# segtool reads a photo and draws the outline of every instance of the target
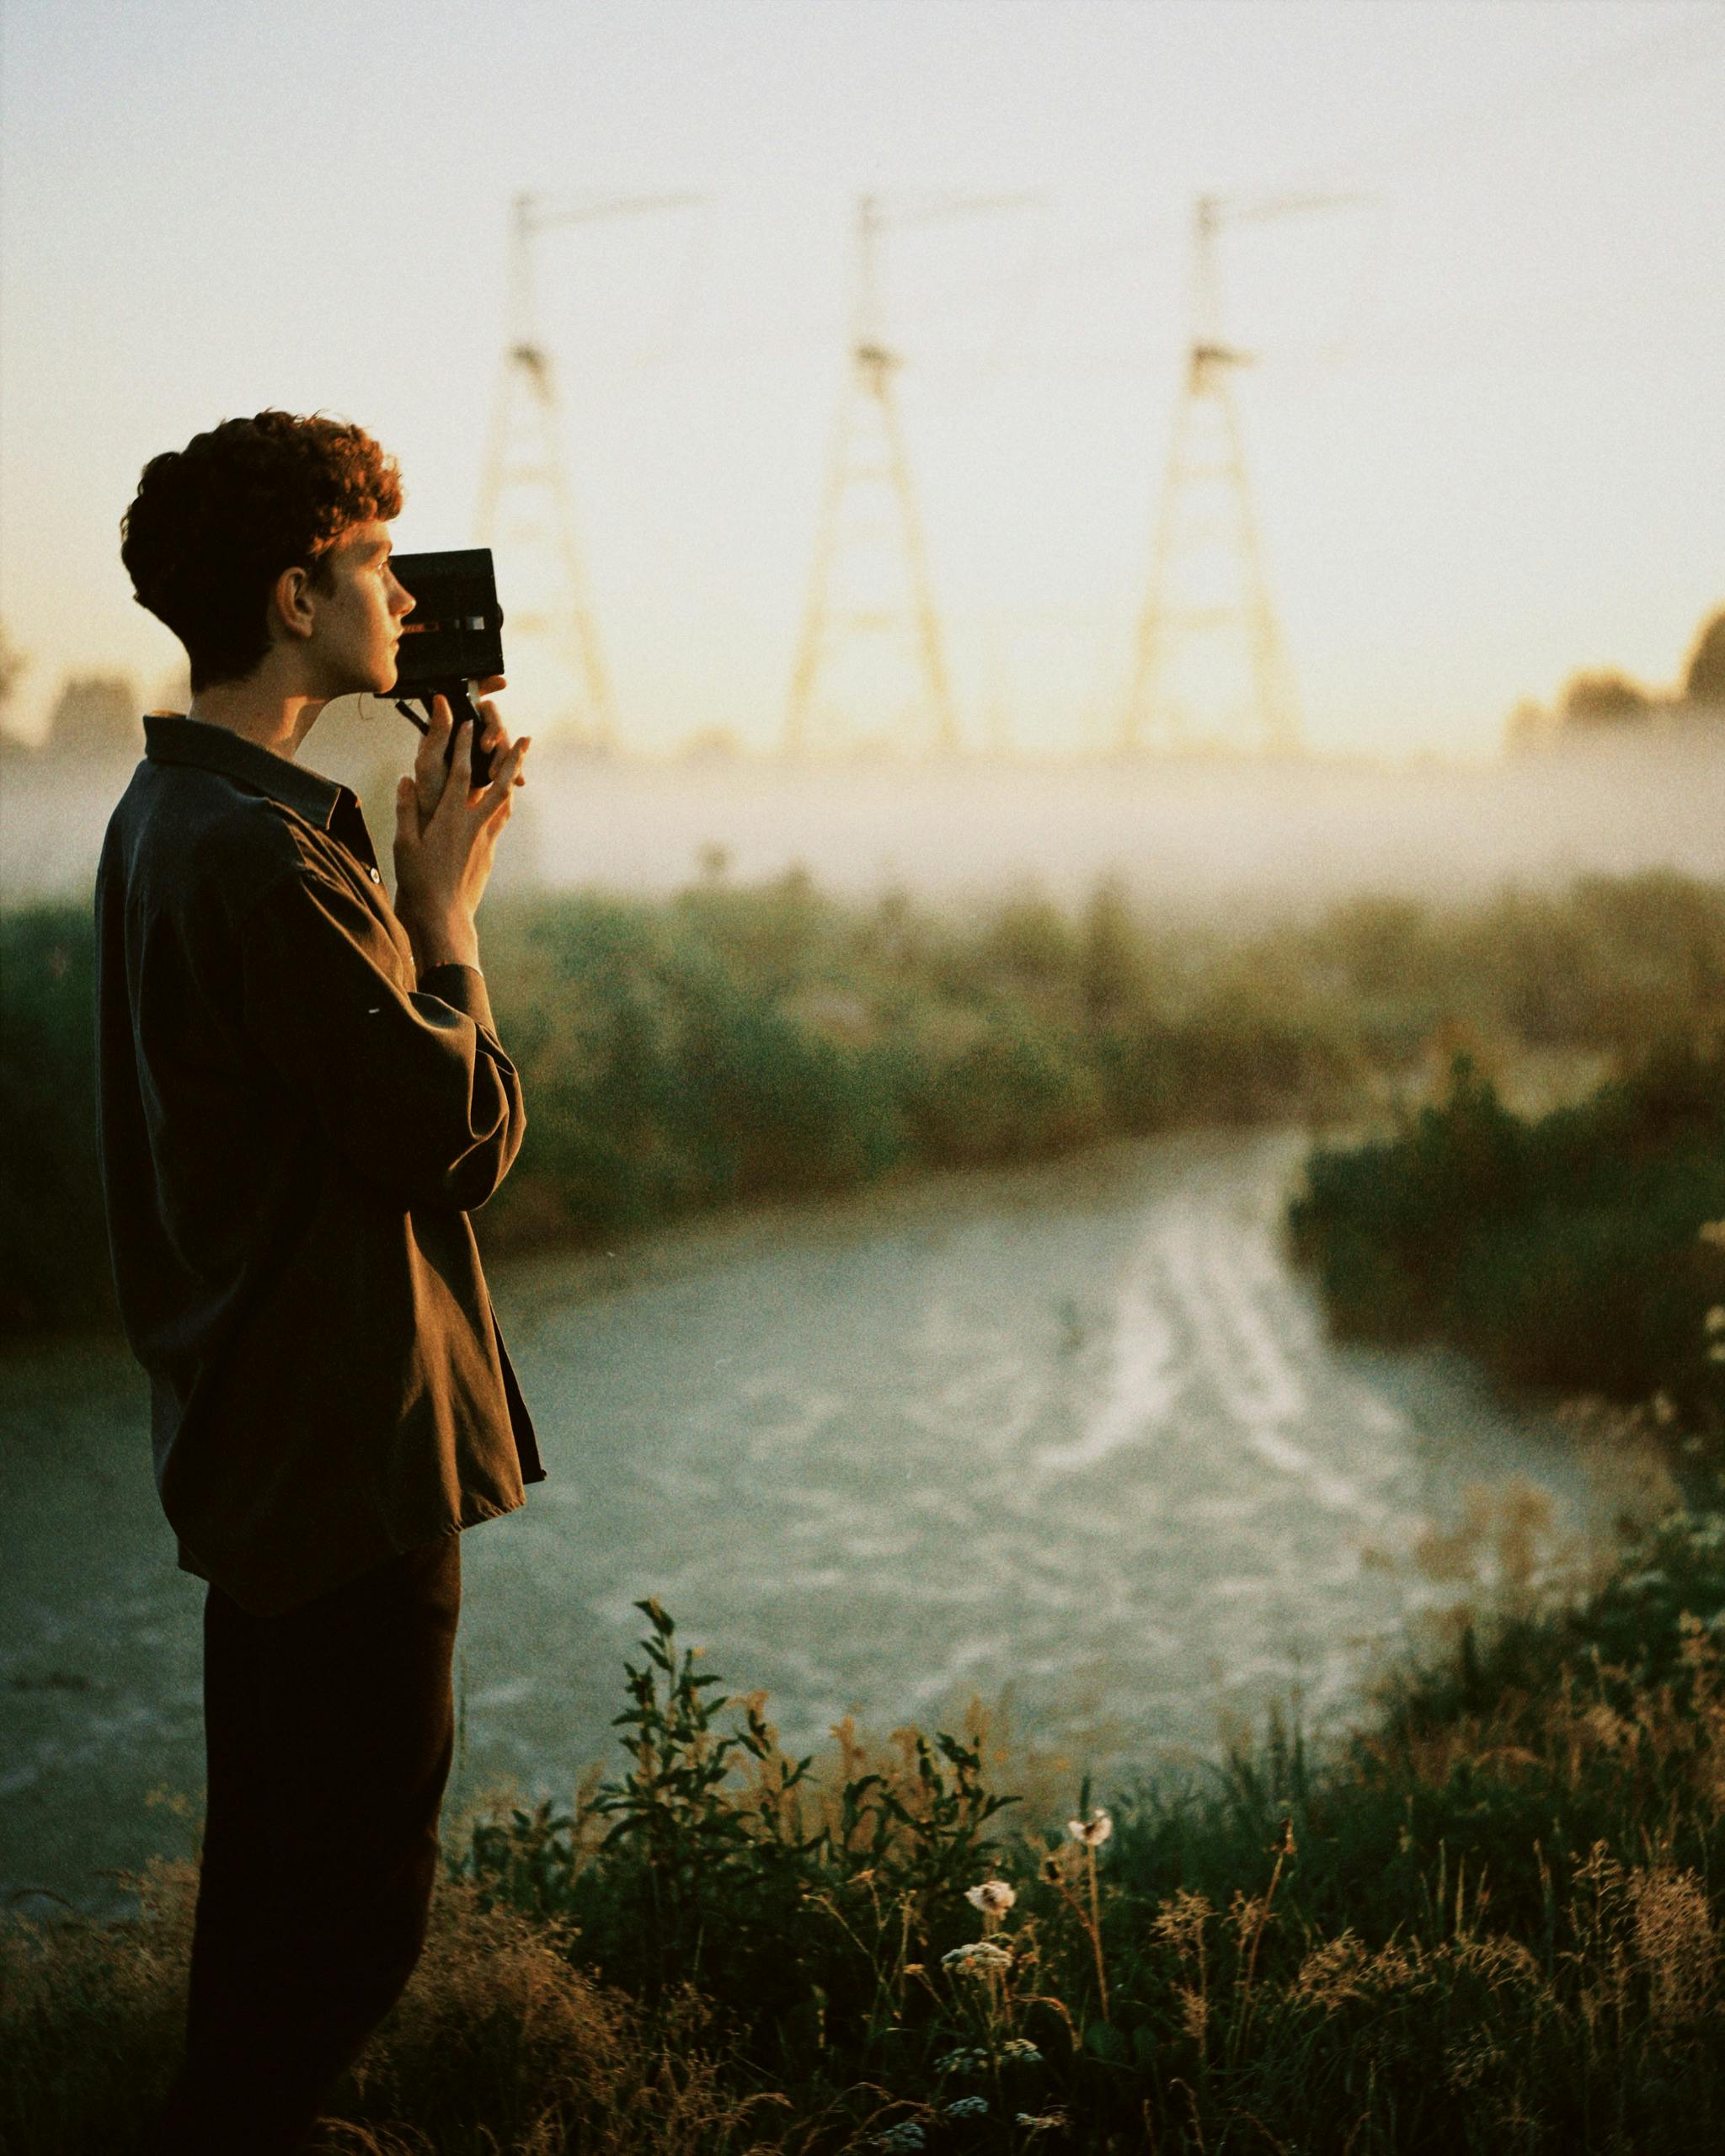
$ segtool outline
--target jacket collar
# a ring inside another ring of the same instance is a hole
[[[144,718],[147,760],[155,763],[190,766],[221,773],[283,805],[327,830],[347,789],[318,773],[267,750],[224,727],[175,714],[150,713]]]

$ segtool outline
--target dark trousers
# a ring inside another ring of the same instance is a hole
[[[161,2156],[283,2156],[302,2147],[329,2092],[404,1987],[421,1951],[438,1857],[437,1820],[453,1751],[452,1652],[460,1605],[459,1535],[409,1553],[282,1616],[254,1617],[212,1585],[206,1598],[205,1679],[208,1806],[191,1962],[186,2059],[150,2146]]]

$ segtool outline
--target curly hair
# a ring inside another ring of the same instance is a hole
[[[286,568],[302,565],[320,579],[328,551],[351,525],[398,515],[403,501],[399,473],[394,461],[360,428],[322,415],[302,417],[269,408],[249,419],[231,419],[147,464],[121,526],[121,552],[137,601],[171,628],[187,649],[193,690],[244,677],[254,671],[269,651],[268,598],[274,580]]]

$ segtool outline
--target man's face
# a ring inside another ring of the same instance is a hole
[[[317,606],[312,647],[328,696],[364,691],[383,695],[394,686],[401,623],[414,606],[413,599],[394,577],[390,566],[391,541],[387,525],[374,520],[353,526],[344,531],[323,558],[323,574],[310,587]]]

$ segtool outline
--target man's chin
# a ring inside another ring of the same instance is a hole
[[[386,663],[362,673],[337,675],[324,689],[318,701],[324,705],[348,697],[388,697],[397,691],[398,670],[393,663]]]
[[[392,660],[371,670],[363,680],[354,681],[344,693],[366,696],[386,698],[396,693],[398,676],[397,667]]]

